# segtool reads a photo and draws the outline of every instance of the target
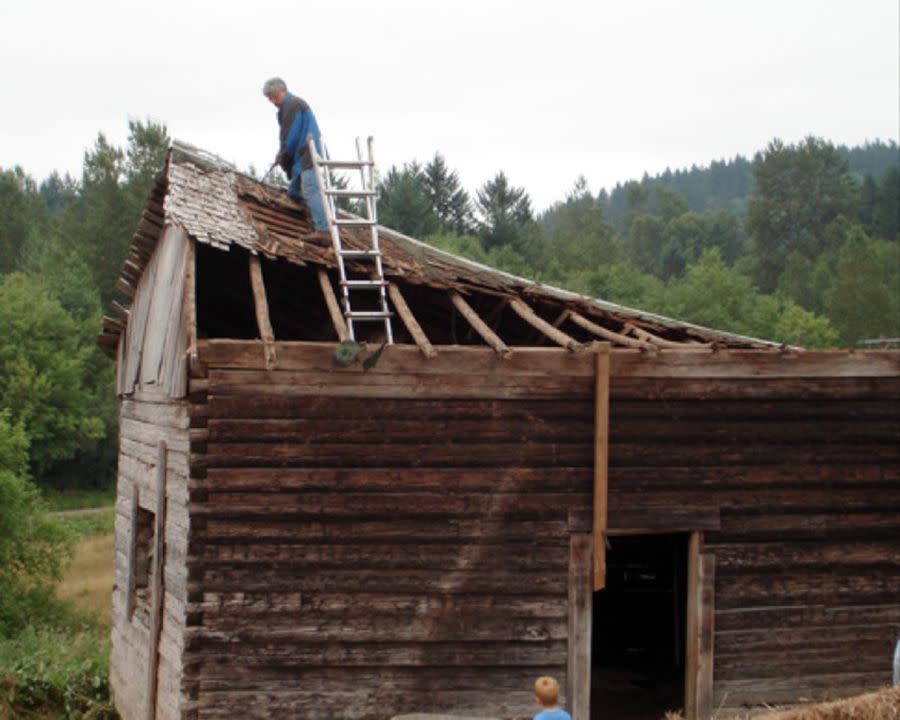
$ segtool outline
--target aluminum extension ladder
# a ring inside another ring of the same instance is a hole
[[[373,157],[373,139],[370,135],[367,142],[368,158],[364,160],[360,139],[356,139],[357,161],[339,161],[324,157],[319,156],[311,136],[308,143],[327,219],[339,270],[342,303],[351,341],[356,339],[355,322],[383,322],[386,343],[393,344],[391,318],[393,314],[389,309],[377,225],[375,177],[375,165]],[[369,227],[370,249],[344,249],[340,229],[344,227]],[[333,186],[330,170],[359,170],[360,185],[358,189],[344,189]],[[365,217],[338,217],[337,202],[339,198],[363,199],[366,212]],[[352,309],[351,292],[376,292],[377,309],[361,311]],[[352,279],[347,276],[346,259],[373,263],[369,279]]]

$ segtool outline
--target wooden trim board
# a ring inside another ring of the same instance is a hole
[[[608,343],[595,343],[596,356],[594,434],[594,486],[592,531],[593,541],[593,590],[597,591],[605,588],[606,576],[606,537],[608,525],[608,467],[609,445],[609,396],[610,347]]]
[[[591,580],[592,568],[592,537],[586,533],[572,533],[570,537],[568,593],[568,645],[566,697],[569,712],[573,718],[590,718],[592,619],[593,597]]]
[[[155,720],[157,712],[157,697],[159,662],[159,645],[163,619],[164,571],[166,495],[167,459],[167,447],[165,441],[160,441],[158,447],[156,494],[157,502],[154,535],[154,550],[150,615],[150,632],[147,671],[146,720]]]

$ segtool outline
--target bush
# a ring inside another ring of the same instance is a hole
[[[74,630],[36,629],[30,626],[13,640],[0,641],[0,717],[41,718],[49,716],[75,720],[104,720],[118,717],[110,700],[108,683],[109,665],[109,649],[106,631],[90,626],[82,626]]]
[[[50,521],[45,518],[38,490],[26,478],[0,466],[0,637],[7,637],[28,623],[58,621],[61,611],[53,595],[53,583],[58,580],[65,565],[71,556],[70,538],[72,533],[62,524]],[[0,416],[0,435],[3,431],[2,415]]]

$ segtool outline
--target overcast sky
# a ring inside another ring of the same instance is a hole
[[[470,193],[500,170],[529,192],[537,211],[562,198],[582,173],[592,191],[643,175],[755,152],[776,136],[792,143],[811,133],[845,145],[900,135],[900,2],[896,0],[472,0],[318,0],[229,2],[0,0],[0,55],[3,107],[0,117],[0,168],[18,164],[40,181],[54,169],[80,176],[83,154],[101,131],[117,144],[126,142],[128,118],[162,120],[172,135],[246,167],[266,168],[277,148],[274,109],[261,94],[262,82],[276,74],[313,107],[332,157],[351,157],[356,136],[373,135],[380,169],[442,153]]]

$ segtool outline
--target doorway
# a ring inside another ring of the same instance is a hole
[[[663,717],[666,711],[683,709],[685,705],[685,671],[688,534],[683,534],[611,536],[606,555],[606,588],[593,594],[591,697],[592,720],[651,720]]]

